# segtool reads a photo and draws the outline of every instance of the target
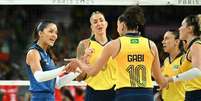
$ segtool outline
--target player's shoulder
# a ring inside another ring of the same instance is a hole
[[[79,42],[81,44],[85,44],[90,42],[90,39],[84,39]]]
[[[30,56],[39,54],[38,50],[36,49],[31,49],[27,52],[27,56]]]
[[[80,41],[79,44],[80,45],[89,46],[90,42],[90,39],[84,39]]]

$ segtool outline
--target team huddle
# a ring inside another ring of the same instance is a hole
[[[30,81],[30,91],[32,95],[31,101],[55,101],[54,94],[54,89],[55,87],[59,88],[65,85],[67,80],[77,80],[79,81],[84,80],[87,84],[85,97],[85,101],[153,101],[154,96],[153,91],[153,83],[152,76],[160,88],[161,97],[157,100],[163,99],[163,101],[201,101],[201,60],[201,42],[200,38],[201,30],[201,15],[191,15],[184,18],[178,31],[174,30],[168,30],[164,35],[162,43],[164,51],[169,55],[164,61],[162,68],[160,64],[158,50],[154,42],[147,38],[141,36],[141,28],[145,22],[143,10],[138,6],[132,6],[134,7],[129,7],[117,18],[117,32],[119,33],[119,37],[113,40],[108,36],[106,31],[108,24],[104,16],[104,14],[98,11],[92,13],[90,19],[91,37],[87,39],[82,40],[77,47],[77,58],[65,59],[71,63],[57,68],[53,61],[48,51],[49,47],[53,46],[58,36],[57,24],[55,22],[47,20],[39,23],[36,27],[34,32],[35,40],[32,45],[28,50],[26,59],[28,74]]]

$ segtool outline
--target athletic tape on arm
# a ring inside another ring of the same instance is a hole
[[[61,66],[63,67],[59,67],[59,68],[47,71],[36,71],[34,74],[35,79],[39,82],[42,82],[50,80],[55,78],[62,72],[65,67],[66,66]]]
[[[175,82],[183,80],[189,80],[193,79],[197,77],[201,77],[201,70],[197,68],[193,68],[183,73],[179,74],[178,75],[173,77],[173,81]]]
[[[64,84],[66,84],[73,80],[78,76],[81,74],[78,72],[71,72],[61,77],[58,76],[56,79],[56,86],[57,88],[61,88],[62,87],[66,85]]]

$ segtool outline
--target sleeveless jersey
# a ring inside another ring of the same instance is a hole
[[[185,93],[185,81],[180,81],[182,82],[170,83],[169,82],[168,87],[163,89],[162,92],[162,97],[164,101],[184,101]],[[167,77],[171,77],[175,75],[177,70],[178,70],[180,66],[182,63],[184,55],[180,54],[180,57],[179,55],[171,62],[169,57],[168,57],[164,60],[163,71],[162,70],[163,75]]]
[[[150,44],[148,39],[140,36],[136,36],[128,33],[128,34],[119,38],[120,44],[120,48],[119,52],[115,58],[118,65],[117,64],[116,75],[116,89],[123,88],[123,87],[144,88],[150,88],[154,87],[152,85],[151,73],[152,63],[154,59],[154,57],[152,53],[150,48]]]
[[[87,82],[88,86],[89,86],[95,90],[108,90],[112,88],[115,84],[115,73],[116,65],[116,61],[111,58],[109,60],[103,68],[103,69],[99,71],[99,73],[94,76],[88,76],[86,80],[85,81]],[[94,49],[94,52],[90,58],[89,63],[93,65],[96,61],[100,55],[102,51],[104,46],[99,43],[96,41],[92,39],[90,41],[90,45],[89,47]]]
[[[192,68],[192,63],[190,59],[188,59],[188,56],[191,56],[190,48],[192,44],[201,44],[201,40],[199,38],[195,38],[197,39],[192,40],[190,44],[186,54],[186,58],[184,62],[184,64],[187,66],[183,66],[183,71],[181,70],[183,72],[184,72]],[[201,77],[197,77],[197,78],[191,80],[187,80],[186,85],[186,90],[188,91],[201,90]]]
[[[27,69],[28,77],[30,81],[30,85],[29,89],[31,92],[32,93],[41,93],[39,92],[44,93],[42,92],[47,93],[54,93],[55,83],[55,79],[50,80],[43,82],[37,82],[31,70],[31,67],[27,64],[26,63]],[[38,51],[40,55],[41,59],[40,61],[42,70],[45,71],[51,70],[56,68],[56,67],[53,61],[47,53],[39,46],[35,43],[29,48],[29,50],[34,49],[38,50]]]

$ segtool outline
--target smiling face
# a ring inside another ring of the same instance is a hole
[[[102,35],[102,34],[106,34],[106,31],[108,24],[104,17],[105,16],[101,13],[95,13],[97,14],[93,14],[90,19],[92,33]]]
[[[43,42],[45,45],[52,46],[53,46],[57,38],[58,31],[57,28],[56,24],[51,23],[47,25],[43,30],[39,32],[39,41],[40,39],[42,43]]]
[[[176,50],[174,49],[179,47],[179,39],[174,38],[176,37],[172,32],[168,31],[164,34],[164,38],[162,42],[164,51],[168,53],[173,52],[171,51]]]

